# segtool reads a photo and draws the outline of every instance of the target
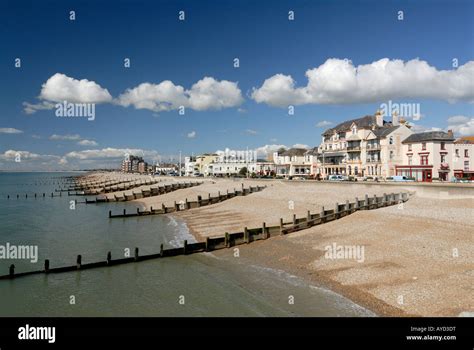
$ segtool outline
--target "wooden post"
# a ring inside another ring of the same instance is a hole
[[[355,210],[359,210],[359,202],[358,197],[355,197]]]
[[[225,232],[225,241],[224,241],[226,249],[227,248],[231,247],[230,246],[229,233],[227,232]]]
[[[293,225],[296,225],[296,214],[293,214],[293,220],[292,218]]]
[[[80,269],[82,264],[82,257],[83,256],[79,255],[77,257],[76,263],[77,269]]]
[[[334,213],[335,213],[335,219],[337,219],[339,214],[339,205],[336,201]]]
[[[111,254],[110,250],[107,254],[107,265],[110,265],[111,261]]]
[[[244,227],[244,239],[247,244],[250,243],[250,239],[248,229],[247,227]]]
[[[167,214],[166,213],[166,207],[164,203],[162,203],[162,209],[163,213]]]
[[[134,260],[137,261],[138,261],[139,257],[139,248],[137,247],[135,247],[134,256]]]
[[[325,211],[324,206],[322,206],[320,215],[320,219],[321,221],[319,222],[323,223],[325,220]]]
[[[187,240],[184,240],[183,249],[183,254],[186,255],[187,253]]]
[[[220,191],[218,191],[218,202],[222,201],[221,200],[220,195]]]
[[[377,199],[377,197],[375,193],[374,195],[374,199],[375,209],[378,208]]]
[[[137,215],[140,215],[140,212],[138,206],[137,209]]]
[[[164,247],[164,246],[162,243],[160,246],[160,256],[163,257]]]
[[[205,246],[206,253],[207,252],[211,251],[210,250],[210,241],[209,237],[206,237]]]
[[[126,213],[126,209],[123,209],[123,214],[125,217]]]
[[[311,225],[311,214],[309,209],[307,212],[307,226],[310,227]]]
[[[266,224],[264,221],[262,224],[262,235],[263,239],[265,239],[269,238],[269,234],[267,233]]]
[[[283,218],[280,218],[280,234],[282,235],[284,234],[283,229]]]
[[[49,271],[50,266],[50,262],[49,259],[46,259],[44,263],[44,269],[45,273],[48,273]]]
[[[154,207],[150,206],[150,213],[153,214],[153,208]]]
[[[15,269],[15,265],[13,264],[11,264],[9,268],[9,272],[10,278],[13,278],[14,276]]]
[[[201,207],[202,196],[200,195],[198,195],[197,198],[197,203],[198,207]]]
[[[369,208],[369,199],[367,194],[365,194],[364,205],[366,210],[370,209]]]

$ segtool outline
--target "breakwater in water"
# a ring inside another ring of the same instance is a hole
[[[76,264],[70,266],[51,268],[49,258],[44,261],[44,269],[35,271],[16,273],[13,263],[9,268],[9,273],[0,277],[0,279],[9,279],[36,274],[62,273],[65,272],[112,266],[160,258],[197,253],[229,248],[237,245],[248,244],[254,241],[267,239],[277,235],[283,235],[342,218],[359,210],[371,210],[392,205],[396,205],[407,201],[410,196],[406,193],[392,193],[390,194],[384,194],[380,197],[367,195],[362,199],[356,198],[352,203],[348,200],[344,203],[336,203],[334,209],[327,210],[323,207],[320,213],[314,213],[308,212],[306,217],[298,218],[294,215],[291,221],[285,222],[282,217],[278,225],[267,226],[264,221],[259,228],[249,228],[245,227],[241,232],[230,233],[226,232],[222,237],[207,237],[205,242],[200,242],[188,244],[186,239],[182,247],[172,248],[165,249],[163,244],[160,245],[160,251],[154,254],[140,255],[139,251],[139,247],[135,247],[133,257],[117,259],[112,259],[111,251],[107,253],[106,259],[102,261],[83,264],[82,255],[76,256]]]

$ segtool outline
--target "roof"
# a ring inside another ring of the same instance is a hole
[[[466,137],[462,137],[456,140],[454,143],[459,144],[474,144],[474,136],[464,136]]]
[[[411,143],[429,141],[454,141],[454,137],[450,134],[447,133],[443,131],[429,131],[431,132],[416,133],[411,135],[405,139],[402,143]]]
[[[305,154],[310,155],[315,155],[317,156],[319,154],[318,149],[318,147],[314,147],[309,150],[307,150]]]
[[[399,124],[398,126],[389,126],[381,128],[376,128],[378,129],[373,130],[374,134],[379,138],[383,138],[387,136],[394,131],[399,128]]]
[[[307,151],[307,149],[303,148],[291,148],[287,150],[280,154],[282,156],[304,156]]]
[[[376,119],[375,115],[366,115],[366,116],[354,119],[349,120],[341,123],[332,128],[326,130],[322,135],[331,135],[335,132],[341,132],[350,130],[352,124],[355,123],[358,128],[365,129],[372,129],[372,127],[381,128],[387,127],[393,125],[389,122],[383,121],[384,125],[383,127],[376,127]]]

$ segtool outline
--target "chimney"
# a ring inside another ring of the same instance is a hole
[[[399,117],[397,112],[393,112],[392,115],[392,126],[396,126],[400,125],[399,121]]]
[[[383,125],[383,116],[380,110],[377,110],[376,115],[375,113],[376,120],[376,124],[378,127],[382,127]]]
[[[450,129],[449,131],[448,129],[448,137],[453,138],[454,138],[453,132],[454,131]]]

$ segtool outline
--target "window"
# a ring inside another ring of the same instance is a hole
[[[355,135],[357,133],[357,129],[356,126],[353,126],[352,130],[352,134]]]
[[[421,165],[428,165],[428,156],[426,155],[422,155],[420,158],[421,161],[420,162]]]
[[[445,142],[441,142],[441,150],[445,150],[446,149],[445,146]]]
[[[412,165],[412,155],[409,155],[408,158],[408,165]]]
[[[393,136],[390,136],[389,140],[389,144],[392,145],[393,143]]]
[[[455,153],[456,157],[459,157],[460,156],[459,149],[455,149]]]
[[[389,155],[390,159],[393,159],[394,155],[394,152],[392,151],[391,150]]]
[[[426,144],[424,141],[422,144],[422,150],[426,150]]]
[[[469,149],[465,149],[464,152],[464,157],[469,157],[468,150]]]
[[[464,161],[464,171],[469,171],[469,161]]]
[[[446,163],[446,155],[442,154],[441,155],[441,163]]]
[[[412,151],[412,144],[408,144],[408,151]]]

